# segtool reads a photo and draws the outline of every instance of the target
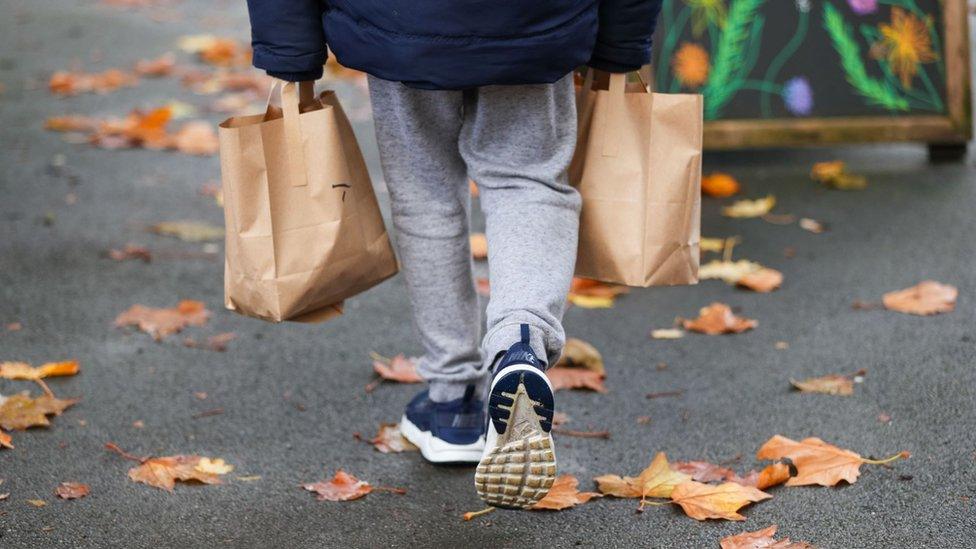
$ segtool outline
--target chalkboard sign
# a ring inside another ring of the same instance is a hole
[[[967,11],[966,0],[665,0],[659,21],[652,78],[658,92],[703,93],[705,109],[705,144],[708,149],[837,142],[913,140],[946,144],[964,144],[971,136]]]

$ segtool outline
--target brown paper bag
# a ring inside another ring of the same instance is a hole
[[[631,286],[693,284],[698,282],[700,226],[700,193],[702,138],[702,100],[700,95],[651,93],[641,84],[627,84],[625,74],[610,74],[608,90],[593,90],[593,73],[591,69],[578,93],[579,130],[577,150],[570,169],[571,181],[581,194],[583,200],[576,272],[578,276]]]
[[[266,114],[230,118],[219,126],[219,138],[226,228],[225,307],[246,315],[276,322],[286,320],[321,321],[341,313],[342,300],[362,292],[395,274],[398,269],[363,157],[349,122],[332,90],[314,98],[311,82],[301,84],[277,82],[272,89],[272,97],[280,93],[281,109],[270,105]]]

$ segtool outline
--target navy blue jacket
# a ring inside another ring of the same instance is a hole
[[[650,61],[651,39],[662,0],[247,0],[252,28],[253,65],[288,81],[319,79],[329,48],[342,65],[415,87],[430,89],[461,89],[494,84],[552,83],[582,64],[613,72],[633,71]]]

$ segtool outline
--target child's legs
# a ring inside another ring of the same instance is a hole
[[[575,265],[579,224],[580,196],[568,183],[567,170],[574,152],[577,130],[575,98],[572,74],[553,84],[516,86],[488,86],[466,95],[460,150],[467,164],[469,174],[479,186],[481,207],[486,216],[491,294],[487,312],[487,333],[481,348],[488,364],[520,338],[519,323],[529,323],[533,350],[551,366],[559,356],[565,341],[561,320]]]
[[[397,83],[370,77],[369,86],[383,171],[392,199],[393,224],[396,230],[396,243],[413,310],[415,324],[420,334],[425,354],[418,367],[422,377],[430,383],[430,397],[437,402],[462,397],[467,384],[481,382],[484,377],[479,349],[480,314],[472,278],[468,216],[470,198],[465,165],[458,151],[458,138],[462,123],[462,92],[417,90]]]

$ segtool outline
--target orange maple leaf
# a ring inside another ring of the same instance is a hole
[[[716,302],[700,310],[699,317],[695,319],[683,319],[682,323],[685,329],[711,335],[716,335],[732,333],[740,333],[757,327],[758,322],[754,320],[736,316],[727,304]]]
[[[366,392],[370,392],[377,386],[385,380],[403,383],[421,383],[423,380],[417,372],[416,365],[413,359],[407,358],[403,354],[399,354],[391,359],[374,352],[370,354],[373,361],[373,370],[380,377],[366,386]]]
[[[954,311],[958,291],[956,287],[929,280],[925,280],[915,286],[901,290],[887,293],[883,297],[883,304],[887,309],[908,314],[921,315],[931,315]]]
[[[370,441],[374,448],[382,453],[398,453],[406,451],[416,451],[417,447],[407,440],[400,431],[399,424],[393,423],[382,423],[380,426],[376,436]]]
[[[676,486],[671,494],[671,502],[680,506],[688,516],[697,520],[716,519],[721,519],[741,521],[746,519],[736,511],[752,502],[756,502],[771,498],[772,496],[754,487],[746,486],[733,482],[729,482],[719,485],[705,484],[693,481],[687,481]]]
[[[365,496],[373,491],[373,487],[368,482],[362,481],[340,469],[337,471],[332,479],[326,482],[322,481],[313,483],[304,484],[303,488],[316,494],[319,501],[345,501],[354,500]]]
[[[546,496],[535,504],[531,509],[536,510],[561,510],[575,506],[586,502],[593,498],[602,497],[602,494],[594,492],[580,492],[578,489],[579,482],[577,478],[571,475],[560,475],[555,479]]]
[[[554,391],[566,389],[587,389],[602,393],[608,392],[604,384],[603,380],[605,376],[601,373],[586,369],[573,367],[564,367],[560,366],[551,368],[546,371],[546,375],[549,379]]]
[[[851,484],[855,483],[860,473],[859,467],[863,464],[883,464],[902,458],[910,457],[908,452],[902,452],[883,460],[866,459],[854,452],[829,444],[818,438],[810,437],[798,442],[776,434],[757,451],[757,458],[777,460],[789,458],[797,469],[797,475],[789,479],[785,485],[790,486],[813,485],[833,486],[843,480]]]
[[[157,341],[171,334],[180,332],[186,325],[200,326],[206,323],[210,314],[202,302],[190,300],[183,300],[174,308],[152,308],[139,305],[135,305],[117,316],[114,323],[118,327],[134,325],[140,330],[149,334]]]
[[[90,488],[87,484],[75,482],[61,482],[54,491],[56,496],[62,499],[80,499],[90,494]]]
[[[621,477],[617,475],[605,475],[597,477],[593,480],[598,483],[598,488],[603,494],[623,498],[664,498],[671,497],[672,492],[677,485],[690,480],[690,475],[672,469],[664,452],[659,452],[648,466],[636,477]]]
[[[814,549],[813,545],[803,542],[791,542],[789,538],[781,540],[777,540],[773,538],[777,529],[777,525],[772,525],[759,531],[747,532],[723,538],[720,542],[720,549]]]
[[[740,184],[735,178],[726,173],[713,173],[702,178],[701,183],[701,189],[702,193],[708,196],[719,198],[731,197],[740,191]]]

